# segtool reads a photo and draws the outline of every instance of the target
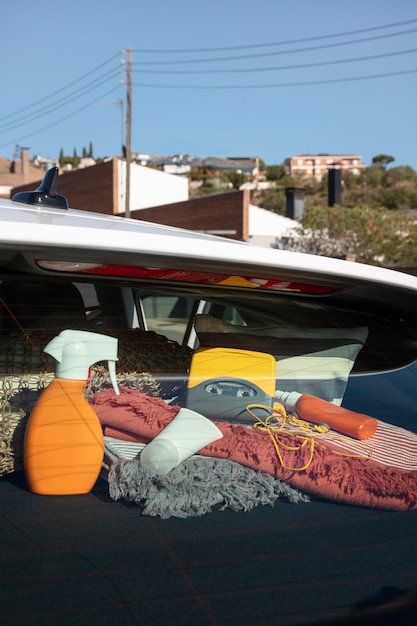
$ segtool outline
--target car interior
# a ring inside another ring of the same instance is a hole
[[[416,322],[389,308],[382,313],[379,306],[374,311],[368,302],[362,309],[340,300],[249,292],[241,290],[179,284],[171,285],[151,281],[135,282],[99,279],[74,281],[65,277],[43,279],[37,276],[8,274],[0,283],[0,375],[2,382],[2,413],[9,414],[12,402],[14,421],[24,428],[18,416],[22,412],[26,419],[35,399],[53,376],[55,361],[43,351],[44,346],[61,331],[69,328],[106,334],[118,338],[118,355],[117,372],[120,383],[132,385],[146,377],[154,381],[153,392],[169,401],[173,399],[180,404],[186,402],[187,382],[194,351],[199,348],[220,348],[272,353],[277,360],[277,386],[283,390],[309,393],[382,419],[395,423],[412,427],[413,404],[412,400],[417,352]],[[308,379],[315,355],[330,359],[329,372],[325,372],[319,381]],[[103,378],[103,364],[94,365],[86,393],[93,394],[95,381]],[[16,389],[31,390],[29,405],[17,407]],[[379,390],[382,382],[392,388],[389,402],[382,402]],[[399,371],[405,383],[400,387],[394,383]],[[14,467],[21,455],[14,449]],[[294,380],[294,363],[298,374]]]

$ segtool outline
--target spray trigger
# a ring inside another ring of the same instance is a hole
[[[116,362],[114,361],[108,361],[108,368],[111,382],[116,395],[120,395],[120,393],[117,381],[116,374]]]
[[[107,360],[110,377],[115,393],[119,396],[119,390],[116,377],[116,367],[118,340],[113,337],[90,332],[67,329],[63,331],[48,343],[44,351],[54,357],[57,362],[56,369],[56,377],[75,380],[87,380],[90,376],[90,369],[92,365],[101,361]]]

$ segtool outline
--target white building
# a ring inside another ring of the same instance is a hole
[[[132,163],[130,167],[130,206],[135,210],[186,201],[189,197],[188,178],[165,173],[155,169]],[[125,181],[126,163],[123,159],[118,159],[118,192],[119,200],[118,205],[119,209],[118,213],[123,213],[125,209]]]
[[[248,242],[252,244],[270,248],[275,242],[277,237],[288,235],[294,236],[294,231],[295,227],[299,226],[299,222],[254,205],[249,205],[249,237]]]

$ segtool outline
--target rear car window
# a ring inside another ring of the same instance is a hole
[[[204,348],[217,348],[256,351],[273,354],[277,361],[277,384],[284,390],[315,394],[336,403],[352,403],[356,411],[371,412],[375,405],[381,410],[380,393],[364,393],[364,389],[377,388],[381,380],[396,381],[411,378],[417,353],[417,335],[414,322],[391,310],[372,310],[369,305],[362,309],[343,302],[319,298],[303,298],[231,289],[183,285],[163,289],[161,285],[137,282],[94,280],[80,282],[58,279],[44,281],[23,275],[20,279],[7,277],[0,285],[0,377],[36,374],[43,371],[53,372],[54,360],[43,353],[43,348],[54,335],[67,328],[92,331],[115,336],[119,339],[119,373],[133,377],[142,371],[160,380],[164,397],[178,396],[178,389],[186,384],[193,351]]]

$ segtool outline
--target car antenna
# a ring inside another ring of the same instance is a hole
[[[58,167],[51,167],[46,173],[39,187],[33,191],[24,191],[16,193],[12,198],[13,201],[38,206],[42,206],[54,208],[68,209],[68,202],[65,196],[57,194],[58,178]]]

